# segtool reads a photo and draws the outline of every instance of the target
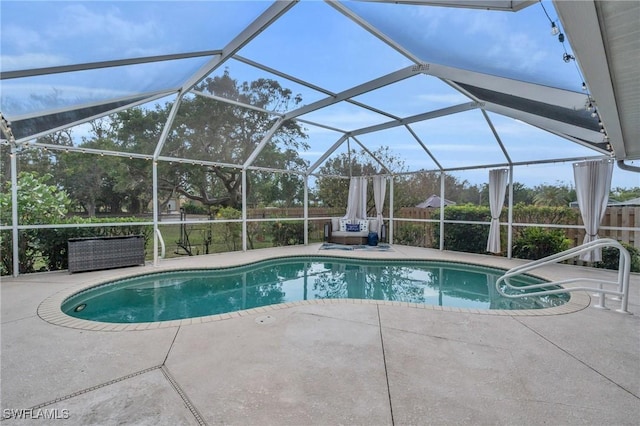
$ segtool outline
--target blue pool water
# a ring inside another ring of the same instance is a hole
[[[265,261],[240,267],[155,273],[116,281],[85,290],[67,299],[62,306],[63,312],[73,317],[104,322],[127,323],[165,321],[218,314],[294,301],[344,298],[385,300],[465,308],[496,309],[536,309],[563,305],[569,298],[568,294],[526,297],[518,299],[503,298],[495,289],[495,281],[505,271],[465,264],[424,261],[404,261],[388,260],[382,261],[319,257],[294,257]],[[511,279],[512,284],[533,284],[545,281],[524,275],[518,280]]]

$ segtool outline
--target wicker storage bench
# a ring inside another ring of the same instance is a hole
[[[144,239],[142,235],[135,235],[131,236],[99,237],[78,238],[68,239],[68,268],[70,273],[78,272],[122,267],[140,265],[144,264],[145,259],[144,246]]]

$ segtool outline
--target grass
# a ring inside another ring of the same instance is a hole
[[[186,225],[186,231],[192,255],[201,255],[207,253],[206,239],[210,231],[211,239],[208,248],[208,254],[242,250],[242,242],[241,233],[242,225],[238,223],[206,223]],[[181,225],[164,225],[160,224],[159,227],[166,246],[165,258],[181,257],[189,254],[185,250],[179,247],[178,243],[181,238]],[[257,222],[248,224],[253,246],[249,245],[249,249],[267,248],[276,246],[273,240],[270,230],[274,222]],[[309,243],[322,242],[323,237],[322,223],[310,223]],[[153,256],[153,246],[151,241],[146,249],[146,258],[150,260]]]

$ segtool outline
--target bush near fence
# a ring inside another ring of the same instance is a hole
[[[126,225],[101,227],[100,223],[116,223],[141,222],[139,218],[132,217],[124,218],[94,218],[90,220],[78,217],[65,219],[62,224],[95,224],[95,227],[68,227],[33,229],[19,231],[22,238],[24,233],[30,233],[29,243],[26,247],[19,239],[19,254],[20,260],[19,273],[27,273],[68,269],[67,243],[70,238],[133,235],[143,235],[146,246],[153,232],[152,224],[146,225]],[[13,266],[12,257],[13,251],[11,233],[5,230],[0,236],[1,252],[0,275],[9,275],[13,273]]]
[[[574,225],[580,226],[582,229],[564,229],[567,237],[572,242],[572,246],[581,245],[585,235],[582,218],[578,209],[567,207],[542,207],[527,205],[515,205],[513,214],[513,223],[520,223]],[[603,238],[611,238],[640,249],[640,207],[630,206],[622,207],[608,207],[600,227],[615,227],[636,228],[632,230],[618,230],[600,229],[599,236]],[[416,219],[430,219],[439,220],[439,209],[427,209],[411,207],[405,207],[398,210],[394,215],[399,218]],[[501,222],[507,222],[507,209],[504,208],[501,215]],[[435,223],[427,223],[427,232],[432,232],[431,228],[439,225]],[[402,226],[402,222],[395,222],[394,235],[398,226]],[[457,208],[461,206],[447,206],[444,211]],[[445,232],[447,227],[452,225],[445,225]]]
[[[149,226],[132,226],[101,228],[62,228],[19,231],[35,233],[41,240],[38,249],[28,253],[21,251],[21,256],[30,256],[27,261],[21,260],[21,268],[31,265],[21,273],[37,271],[62,269],[66,268],[66,244],[69,237],[115,235],[139,233],[144,235],[147,242],[150,238],[153,229],[150,223]],[[439,243],[439,222],[420,222],[426,219],[439,220],[439,209],[425,209],[404,207],[395,212],[395,218],[418,219],[410,222],[398,221],[394,223],[394,243],[426,247],[437,247]],[[608,207],[600,227],[614,227],[635,228],[630,230],[600,229],[599,236],[612,238],[640,251],[640,207]],[[523,223],[583,225],[578,209],[566,207],[540,207],[525,205],[516,205],[514,209],[514,222]],[[445,236],[452,230],[455,235],[445,240],[445,248],[450,250],[482,252],[484,243],[477,242],[486,239],[489,225],[446,224],[445,229]],[[247,218],[254,219],[303,218],[304,212],[302,206],[291,208],[256,208],[247,210]],[[316,218],[324,218],[343,215],[342,209],[319,207],[309,207],[308,212],[310,220],[310,241],[322,241],[322,220],[312,220]],[[445,211],[445,220],[472,220],[486,222],[490,219],[484,210],[481,213],[477,206],[448,206]],[[3,231],[0,239],[3,244],[0,268],[3,275],[12,273],[10,231]],[[562,229],[572,246],[581,245],[586,231],[582,229]],[[145,221],[141,216],[137,218],[109,218],[93,219],[92,223],[108,222]],[[274,244],[301,242],[298,229],[294,237],[279,235]],[[476,243],[470,245],[466,236],[470,232],[478,237]],[[86,223],[89,219],[70,218],[65,223]],[[514,227],[514,240],[520,234],[525,227]],[[501,222],[507,222],[507,209],[502,209]],[[265,228],[265,234],[270,234],[270,226]],[[30,258],[34,256],[40,258],[38,262]]]

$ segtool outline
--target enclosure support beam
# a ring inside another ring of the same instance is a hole
[[[440,176],[440,196],[441,200],[440,207],[440,220],[439,227],[440,225],[439,240],[439,250],[442,251],[444,250],[444,225],[445,227],[444,218],[445,220],[444,213],[445,187],[446,173],[443,171]]]
[[[308,186],[308,176],[305,176],[304,183],[304,197],[303,206],[304,228],[304,246],[309,244],[308,238],[309,220],[309,212],[308,205],[309,201]]]
[[[298,0],[285,2],[281,1],[275,2],[239,34],[224,47],[219,56],[216,56],[210,60],[191,76],[183,85],[181,91],[182,93],[186,92],[192,88],[214,70],[240,50],[292,7],[296,4]]]
[[[513,188],[513,165],[509,165],[509,192],[508,215],[508,233],[507,254],[507,258],[510,259],[512,258],[512,250],[513,228],[513,197],[514,193]]]
[[[253,151],[245,162],[243,166],[243,170],[246,170],[247,167],[252,165],[255,160],[260,153],[275,134],[280,127],[284,121],[282,117],[279,117],[258,145]]]
[[[313,171],[323,163],[348,137],[347,135],[343,135],[335,142],[333,146],[328,149],[314,164],[309,167],[306,174],[309,175],[313,173]]]
[[[398,120],[394,120],[387,122],[358,129],[350,132],[351,135],[356,136],[388,129],[413,123],[442,117],[479,108],[479,104],[475,102],[470,102],[427,112]]]
[[[376,155],[369,150],[365,145],[356,138],[352,137],[355,142],[374,160],[377,162],[386,173],[391,174],[391,172],[382,161],[378,159]]]
[[[158,250],[158,184],[157,161],[154,159],[152,163],[152,176],[153,198],[153,263],[154,267],[159,265]]]
[[[410,125],[405,125],[405,127],[411,134],[414,138],[427,154],[438,168],[443,171],[443,168],[436,158],[430,151],[419,137],[414,131],[411,127]]]
[[[12,143],[10,147],[11,180],[12,213],[12,250],[13,272],[13,276],[16,277],[19,275],[19,251],[18,242],[19,238],[18,221],[18,198],[17,193],[18,189],[17,176],[17,149],[16,145]]]
[[[389,212],[389,221],[388,240],[389,244],[393,244],[394,238],[394,184],[395,176],[392,175],[390,182],[390,196],[389,201],[390,205]]]
[[[158,199],[158,181],[157,166],[158,158],[168,137],[169,132],[174,121],[181,103],[181,95],[179,94],[171,109],[164,126],[157,145],[154,151],[153,157],[152,170],[153,200],[153,246],[154,250],[153,261],[154,266],[158,266],[158,228],[159,214],[158,210],[159,206]]]
[[[247,222],[247,170],[243,168],[242,173],[242,250],[247,252],[247,236],[248,238],[247,231],[248,231]]]
[[[481,112],[486,121],[496,140],[500,148],[508,163],[511,165],[512,161],[499,135],[486,111],[483,109],[481,109]]]

